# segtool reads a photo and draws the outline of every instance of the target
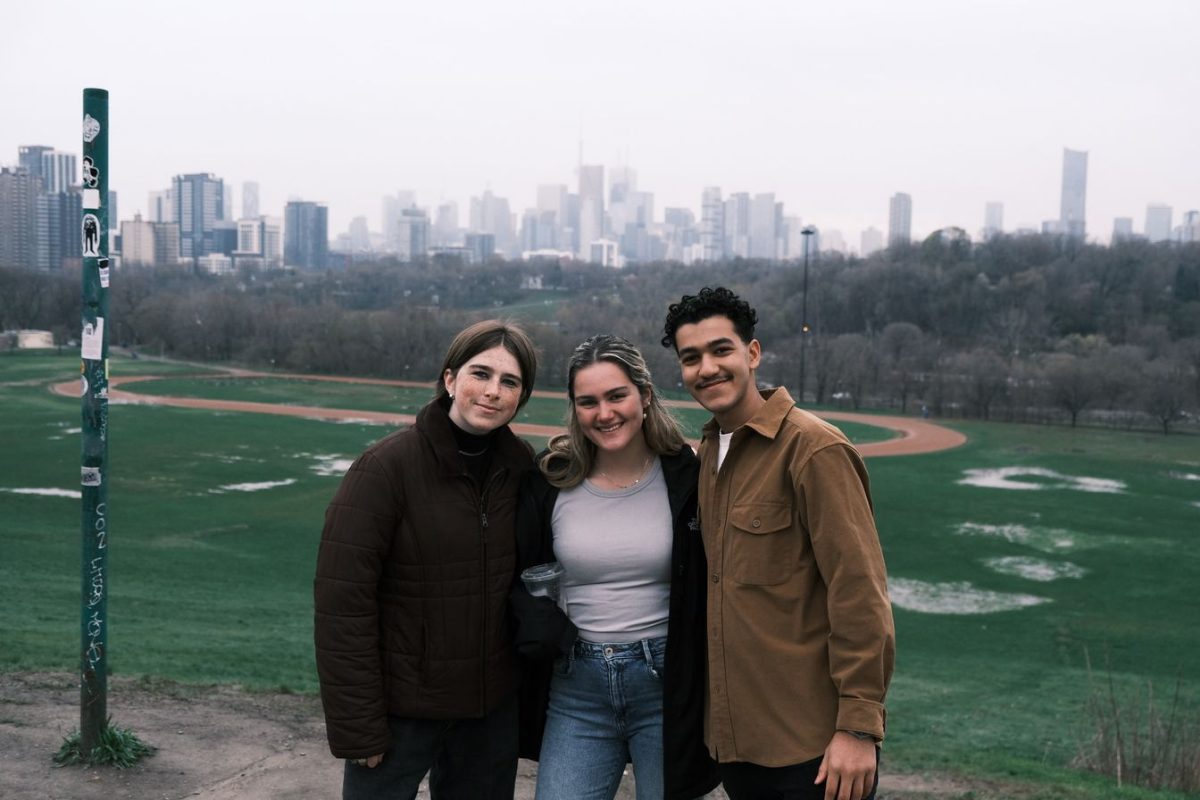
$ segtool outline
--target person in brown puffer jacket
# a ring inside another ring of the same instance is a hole
[[[344,760],[343,798],[414,797],[427,771],[433,797],[512,798],[517,764],[517,669],[507,604],[515,566],[514,513],[521,474],[532,466],[532,449],[507,426],[531,395],[536,371],[534,344],[520,327],[490,319],[460,331],[447,351],[435,398],[419,412],[415,424],[373,443],[351,466],[326,512],[314,584],[316,657],[331,753]]]

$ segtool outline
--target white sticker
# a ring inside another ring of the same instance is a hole
[[[97,216],[91,213],[83,215],[82,221],[82,237],[83,251],[82,255],[85,257],[98,257],[100,240],[99,229],[99,220]]]
[[[84,141],[88,143],[92,142],[99,135],[101,127],[99,122],[89,114],[85,114],[82,131]]]
[[[98,188],[99,182],[99,169],[95,167],[93,159],[89,156],[84,156],[82,163],[82,185],[87,188]]]
[[[81,485],[86,486],[100,486],[102,481],[100,468],[92,467],[81,467]]]
[[[100,208],[100,193],[98,189],[84,189],[82,192],[82,208],[94,210]]]
[[[99,274],[100,284],[102,288],[109,288],[109,274],[108,259],[100,259]]]
[[[86,360],[97,360],[101,358],[104,326],[104,318],[97,318],[95,324],[84,322],[82,330],[82,358]]]
[[[89,383],[86,376],[81,376],[81,397],[86,396],[89,387]]]

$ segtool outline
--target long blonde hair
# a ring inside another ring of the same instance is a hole
[[[588,338],[575,348],[568,363],[568,394],[570,401],[567,422],[567,433],[553,436],[548,445],[548,452],[539,460],[539,468],[551,484],[561,489],[577,487],[590,473],[595,459],[596,447],[585,435],[578,421],[574,403],[575,397],[574,381],[580,369],[603,361],[617,365],[635,386],[644,401],[648,401],[642,426],[642,433],[649,448],[657,455],[677,454],[684,445],[684,436],[679,423],[661,402],[654,389],[645,359],[636,346],[621,337],[607,334],[600,334]]]

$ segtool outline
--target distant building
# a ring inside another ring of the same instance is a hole
[[[703,190],[701,211],[700,234],[701,260],[706,261],[719,261],[725,257],[724,240],[724,206],[720,187],[707,187]]]
[[[254,181],[245,181],[242,185],[242,210],[241,219],[257,219],[260,215],[259,194],[260,188],[259,183]]]
[[[579,203],[579,253],[582,258],[591,258],[591,242],[603,237],[605,229],[604,176],[604,165],[584,165],[580,164],[579,169],[579,189],[578,193]]]
[[[179,224],[172,222],[152,222],[154,235],[154,255],[153,264],[160,266],[173,266],[180,263],[180,241]]]
[[[155,242],[154,229],[155,223],[143,220],[140,214],[136,214],[134,220],[125,220],[120,222],[120,228],[122,243],[122,266],[139,267],[153,266],[155,262]]]
[[[173,215],[173,193],[171,189],[148,192],[147,215],[147,221],[154,223],[176,222]]]
[[[42,181],[42,190],[47,193],[58,193],[65,192],[79,183],[79,169],[76,154],[51,150],[40,154],[40,170],[39,175]]]
[[[494,195],[490,190],[485,190],[481,196],[471,198],[469,227],[472,232],[489,234],[493,236],[495,250],[507,255],[515,249],[516,239],[513,228],[513,221],[509,201],[505,198]]]
[[[316,269],[325,269],[328,263],[328,213],[325,205],[306,201],[291,201],[286,204],[284,220],[284,265],[290,267]]]
[[[173,179],[172,192],[172,220],[179,226],[180,240],[179,259],[196,264],[198,258],[216,251],[216,223],[224,218],[224,182],[210,173],[178,175]]]
[[[1059,232],[1078,239],[1086,238],[1086,198],[1088,153],[1084,151],[1074,151],[1064,147],[1063,156],[1062,181],[1059,226]]]
[[[232,255],[235,266],[251,266],[270,269],[279,267],[282,263],[282,234],[280,222],[277,218],[261,216],[242,219],[237,222],[237,243]]]
[[[869,227],[860,234],[860,251],[863,258],[867,257],[873,253],[883,249],[883,233],[874,227]]]
[[[778,254],[778,235],[781,222],[781,209],[776,203],[774,193],[759,193],[754,196],[750,206],[750,257],[771,260],[777,259]]]
[[[1003,233],[1003,217],[1004,207],[1002,202],[990,201],[985,204],[983,233],[983,239],[986,240]]]
[[[623,262],[619,252],[618,242],[608,239],[599,239],[590,243],[589,250],[589,261],[607,267],[619,268],[623,266]]]
[[[399,247],[399,231],[397,226],[402,210],[416,208],[415,192],[403,190],[393,195],[383,196],[382,203],[381,228],[385,241],[385,250],[390,253],[396,253]]]
[[[54,149],[48,146],[30,145],[18,147],[18,166],[39,183],[40,191],[46,191],[46,182],[43,175],[43,156],[53,153]]]
[[[37,233],[36,249],[37,255],[37,268],[44,271],[58,271],[66,266],[80,264],[82,259],[82,194],[79,186],[71,186],[66,191],[41,194],[36,199]]]
[[[889,204],[888,246],[912,243],[912,199],[910,195],[898,192],[891,197]]]
[[[32,269],[37,266],[37,203],[41,185],[40,178],[21,167],[14,169],[5,167],[0,169],[0,266]],[[22,148],[23,155],[26,148]]]
[[[351,220],[348,230],[348,244],[351,252],[362,253],[371,251],[371,246],[370,235],[367,218],[364,216],[358,216]]]
[[[1113,224],[1112,241],[1129,240],[1134,236],[1133,225],[1133,219],[1130,217],[1116,217]]]
[[[485,264],[491,261],[495,253],[495,236],[490,233],[467,233],[464,238],[464,249],[471,263],[480,264]]]
[[[233,187],[232,183],[223,183],[223,194],[222,213],[221,220],[228,222],[234,222],[234,210]]]
[[[750,194],[743,192],[730,194],[724,205],[724,251],[727,256],[746,258],[750,257],[750,213],[751,203]]]
[[[1171,206],[1163,204],[1149,204],[1146,211],[1145,228],[1145,235],[1148,240],[1153,243],[1168,241],[1171,236],[1172,216],[1173,210]]]
[[[459,221],[458,206],[456,202],[452,201],[438,205],[433,226],[433,245],[441,247],[457,244],[461,241]]]
[[[1179,228],[1179,234],[1177,240],[1183,243],[1191,243],[1200,242],[1200,211],[1196,210],[1190,210],[1184,214],[1183,224]]]
[[[401,262],[412,262],[425,258],[429,245],[430,223],[427,213],[419,209],[412,208],[403,210],[397,224],[398,233],[397,242],[397,256]]]

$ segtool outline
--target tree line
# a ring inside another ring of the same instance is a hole
[[[172,268],[122,269],[114,277],[110,294],[110,342],[173,357],[292,370],[433,380],[449,337],[469,320],[517,309],[513,315],[526,318],[543,351],[540,385],[560,387],[569,351],[583,338],[598,332],[618,332],[643,347],[660,385],[679,389],[675,356],[658,345],[667,304],[706,285],[726,285],[756,305],[765,355],[760,381],[789,387],[798,397],[803,348],[805,402],[990,419],[1178,428],[1195,426],[1200,394],[1200,247],[1127,241],[1106,248],[1050,236],[1000,236],[981,244],[937,233],[919,245],[894,247],[863,259],[823,253],[809,264],[807,303],[802,263],[743,260],[699,264],[653,263],[614,270],[588,264],[501,262],[475,266],[441,258],[412,264],[383,261],[332,272],[252,271],[219,277]],[[0,268],[0,329],[44,328],[63,343],[79,336],[79,275],[38,273]]]

